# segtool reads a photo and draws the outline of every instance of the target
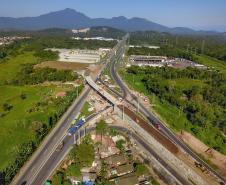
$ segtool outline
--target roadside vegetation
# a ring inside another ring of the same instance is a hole
[[[65,111],[72,101],[76,96],[76,91],[70,87],[63,87],[51,86],[43,87],[39,86],[33,87],[23,87],[5,86],[0,88],[2,90],[1,93],[7,93],[3,96],[1,96],[1,102],[3,102],[0,119],[1,121],[1,140],[0,140],[2,151],[0,155],[1,163],[1,168],[5,172],[6,178],[9,181],[38,146],[43,139],[54,126],[60,117]],[[62,90],[67,91],[67,95],[63,98],[56,98],[54,94]],[[82,89],[82,86],[77,88],[79,88],[79,93]]]
[[[94,161],[94,148],[93,143],[89,134],[84,138],[83,138],[80,144],[80,145],[73,147],[74,148],[70,151],[69,156],[67,160],[70,161],[70,165],[65,169],[62,168],[58,170],[51,180],[53,185],[63,185],[72,184],[68,181],[67,177],[80,177],[81,175],[81,168],[91,166],[93,161]]]
[[[135,45],[144,45],[142,46],[148,45],[167,46],[176,48],[181,50],[186,51],[191,54],[196,54],[200,55],[201,54],[209,56],[225,62],[226,62],[226,40],[224,35],[219,35],[221,34],[215,35],[198,35],[200,34],[194,35],[174,35],[167,33],[160,33],[151,31],[147,31],[145,32],[134,32],[130,34],[130,44]]]
[[[84,175],[86,176],[87,172],[81,172],[86,168],[85,171],[87,171],[92,165],[94,161],[98,165],[97,169],[93,168],[89,173],[95,174],[95,179],[92,179],[95,185],[114,185],[117,180],[115,180],[123,176],[110,175],[111,170],[116,168],[122,167],[126,168],[131,165],[133,169],[133,172],[124,172],[127,173],[124,177],[132,176],[138,178],[144,175],[151,183],[158,184],[150,174],[150,172],[147,166],[139,161],[139,159],[135,157],[131,151],[130,147],[132,146],[130,142],[126,138],[126,136],[122,137],[126,139],[120,139],[115,143],[120,152],[118,153],[113,153],[107,157],[101,158],[101,150],[107,151],[112,143],[107,144],[112,136],[122,136],[119,132],[109,127],[105,120],[100,120],[96,125],[96,129],[95,133],[98,135],[101,135],[101,141],[96,141],[91,139],[91,134],[84,137],[79,145],[75,145],[71,150],[69,154],[55,173],[51,179],[50,182],[55,185],[56,184],[63,185],[70,184],[71,179],[75,180],[82,181]],[[119,156],[117,157],[119,158],[114,160],[122,160],[121,162],[122,164],[117,165],[109,164],[106,158]],[[85,183],[80,182],[81,185]]]
[[[0,172],[2,172],[5,178],[5,184],[9,184],[14,176],[37,148],[44,138],[54,126],[76,97],[83,89],[82,84],[76,88],[69,85],[65,85],[64,82],[78,80],[78,74],[69,70],[59,70],[48,68],[38,68],[34,66],[44,61],[56,61],[59,53],[48,50],[48,48],[57,47],[62,48],[97,49],[100,47],[113,47],[114,42],[92,41],[76,41],[63,35],[57,36],[45,35],[33,35],[32,39],[22,40],[0,48],[0,125],[1,129],[0,138],[1,151],[0,156]],[[66,95],[57,98],[57,94],[62,92]]]
[[[159,56],[163,56],[179,58],[192,59],[192,54],[191,54],[179,49],[172,46],[161,46],[161,49],[154,49],[146,47],[139,47],[129,48],[128,52],[128,55],[142,55]]]
[[[23,41],[27,44],[25,45],[30,45],[30,44],[32,45],[28,47],[27,50],[39,50],[45,48],[45,49],[50,48],[55,48],[78,49],[90,49],[95,50],[101,48],[111,48],[115,46],[117,42],[118,41],[108,41],[90,40],[74,40],[68,37],[38,37],[36,36],[31,39],[26,41]]]
[[[78,79],[78,75],[70,70],[60,70],[49,68],[40,68],[34,69],[34,68],[33,64],[26,64],[25,66],[24,64],[21,70],[17,75],[16,78],[15,78],[10,81],[8,81],[8,84],[19,85],[33,85],[42,83],[46,81],[50,81],[48,82],[55,81],[59,81],[64,82],[69,81],[73,81],[77,79]]]
[[[178,131],[186,130],[191,133],[207,145],[226,155],[226,141],[225,137],[226,129],[225,115],[226,69],[226,41],[223,37],[215,35],[210,36],[198,35],[172,35],[167,33],[147,32],[136,32],[131,34],[130,40],[130,44],[135,45],[140,45],[141,47],[130,48],[127,52],[128,56],[133,55],[140,55],[163,56],[189,59],[208,67],[208,70],[201,70],[189,68],[185,69],[175,69],[168,67],[159,68],[145,67],[137,67],[133,66],[119,72],[129,85],[133,89],[144,94],[149,97],[152,107],[161,118],[170,125],[170,127]],[[160,49],[152,49],[145,46],[154,45],[160,46]]]
[[[140,67],[132,66],[125,71],[121,71],[121,74],[128,84],[136,90],[149,96],[150,100],[153,105],[153,109],[157,111],[170,126],[178,131],[185,130],[190,132],[206,144],[211,147],[224,154],[226,154],[226,140],[222,133],[226,131],[224,115],[225,107],[225,76],[221,73],[213,71],[203,71],[196,69],[189,68],[180,70],[167,67],[160,68],[146,67]],[[132,75],[134,80],[130,80]]]

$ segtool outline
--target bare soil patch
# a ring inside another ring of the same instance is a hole
[[[51,61],[47,61],[36,65],[35,68],[43,68],[47,67],[54,68],[60,70],[72,70],[79,71],[86,70],[88,68],[90,64],[81,63],[67,62]]]
[[[125,114],[129,115],[129,117],[139,125],[158,141],[160,143],[170,151],[171,153],[176,154],[180,151],[179,150],[177,146],[167,138],[163,135],[156,129],[151,126],[144,120],[140,117],[134,114],[131,110],[126,107],[124,107],[124,110]],[[119,106],[119,109],[123,110],[123,107],[121,106]]]
[[[206,145],[196,138],[191,134],[187,132],[183,131],[180,135],[180,138],[193,149],[196,153],[200,154],[206,158],[206,159],[211,161],[211,163],[212,163],[218,167],[218,170],[221,175],[225,177],[226,177],[226,156],[225,156],[217,151],[211,148],[210,148]]]

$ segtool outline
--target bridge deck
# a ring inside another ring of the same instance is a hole
[[[104,97],[114,105],[117,105],[118,103],[117,99],[115,98],[99,86],[94,82],[90,76],[89,76],[85,77],[85,78],[87,82],[90,86]]]

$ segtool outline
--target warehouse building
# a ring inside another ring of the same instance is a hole
[[[167,64],[167,57],[161,56],[147,56],[137,55],[134,55],[130,56],[129,60],[131,65],[146,66],[162,67],[163,66]]]
[[[207,69],[207,67],[201,64],[198,64],[192,61],[186,59],[180,58],[169,58],[165,56],[154,56],[136,55],[131,55],[129,58],[129,64],[127,64],[127,67],[130,67],[131,65],[144,66],[158,67],[162,67],[167,66],[175,68],[185,68],[190,67],[200,69]]]

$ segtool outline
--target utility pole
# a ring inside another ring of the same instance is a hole
[[[80,129],[78,132],[78,143],[79,145],[81,141],[79,140],[81,140]]]
[[[168,45],[168,39],[165,40],[165,45]]]
[[[186,50],[188,54],[189,50],[190,44],[187,44],[187,50]]]
[[[201,50],[202,54],[204,53],[205,45],[205,39],[204,41],[203,39],[202,44]]]
[[[123,110],[122,115],[123,123],[125,118],[124,111],[124,103],[123,105],[123,109],[122,112]]]
[[[178,36],[176,36],[176,47],[178,44]]]
[[[76,143],[75,134],[73,136],[73,143],[75,144]]]
[[[139,101],[137,97],[137,111],[139,114]]]

